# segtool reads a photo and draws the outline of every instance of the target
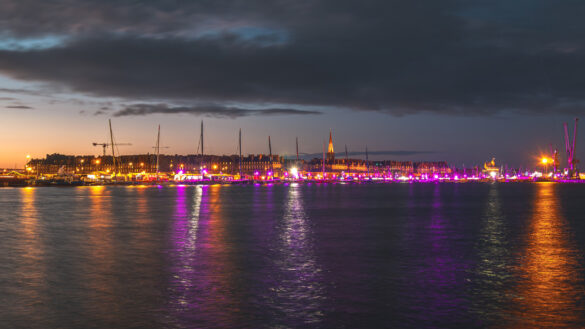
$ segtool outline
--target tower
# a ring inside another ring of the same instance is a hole
[[[330,135],[328,149],[327,153],[327,157],[326,157],[328,162],[333,162],[335,158],[334,148],[333,145],[332,136],[332,132],[330,129]]]

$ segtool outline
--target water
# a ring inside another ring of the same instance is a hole
[[[465,184],[318,185],[274,186],[79,187],[75,188],[0,188],[0,328],[391,328],[552,327],[585,327],[585,187],[580,185],[540,184]]]

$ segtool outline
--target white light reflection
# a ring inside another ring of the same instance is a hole
[[[505,295],[501,289],[511,280],[512,254],[513,250],[510,249],[508,232],[507,221],[502,210],[502,206],[498,189],[501,185],[491,183],[485,208],[485,211],[481,221],[481,228],[479,238],[476,243],[477,252],[479,259],[475,272],[476,277],[474,281],[476,288],[469,293],[473,293],[472,306],[473,312],[478,314],[485,321],[492,321],[496,324],[503,320],[500,316],[499,310],[505,301]]]
[[[193,204],[193,209],[189,212],[189,202],[186,193],[187,188],[181,186],[177,190],[177,194],[173,235],[172,237],[173,249],[172,255],[175,260],[175,264],[172,269],[173,273],[171,286],[173,286],[172,309],[182,315],[192,311],[190,304],[196,299],[194,288],[195,282],[198,278],[195,267],[196,255],[195,255],[202,197],[203,192],[201,186],[194,187]]]
[[[298,326],[310,324],[314,325],[321,321],[323,315],[321,310],[324,298],[324,288],[321,283],[321,270],[315,258],[310,226],[308,222],[308,217],[305,211],[302,196],[302,187],[292,183],[288,191],[280,237],[279,257],[276,261],[280,274],[278,285],[274,290],[276,294],[276,306],[282,314],[286,314],[285,318],[276,320],[289,325],[293,324]]]

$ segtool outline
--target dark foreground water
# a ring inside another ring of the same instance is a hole
[[[585,186],[545,184],[468,184],[441,184],[259,186],[94,187],[0,189],[0,328],[329,328],[522,327],[585,327]]]

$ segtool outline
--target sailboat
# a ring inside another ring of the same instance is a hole
[[[241,127],[239,130],[239,145],[238,149],[239,153],[239,168],[238,172],[239,176],[239,179],[237,180],[232,181],[233,184],[249,184],[251,181],[243,174],[242,167],[242,140]]]
[[[269,156],[270,166],[270,171],[267,173],[266,178],[266,182],[272,182],[270,183],[276,182],[280,182],[280,178],[275,176],[274,169],[273,159],[272,154],[271,139],[269,135],[268,137]]]
[[[363,182],[370,183],[372,183],[373,182],[370,175],[370,165],[368,153],[368,149],[367,144],[365,150],[366,162],[365,160],[366,168],[366,176]]]

